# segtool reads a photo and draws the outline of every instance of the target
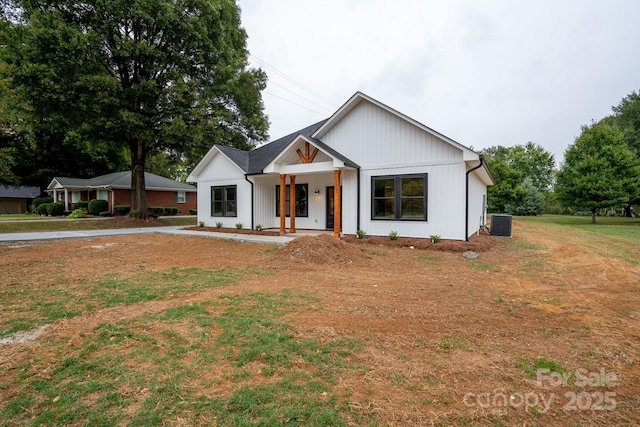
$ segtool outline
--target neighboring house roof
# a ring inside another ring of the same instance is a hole
[[[87,179],[63,177],[55,177],[49,185],[48,190],[61,188],[76,189],[101,189],[105,188],[124,189],[131,189],[131,171],[122,171]],[[146,190],[164,191],[184,191],[193,192],[197,191],[195,186],[183,183],[147,172],[145,172],[145,186]]]
[[[23,198],[30,199],[38,197],[40,195],[40,191],[39,187],[20,186],[14,187],[7,187],[0,185],[0,198]]]

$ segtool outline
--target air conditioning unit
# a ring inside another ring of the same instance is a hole
[[[511,237],[512,223],[512,215],[491,215],[491,223],[490,234],[494,236]]]

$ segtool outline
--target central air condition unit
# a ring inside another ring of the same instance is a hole
[[[512,223],[512,215],[491,215],[491,223],[490,234],[494,236],[511,237]]]

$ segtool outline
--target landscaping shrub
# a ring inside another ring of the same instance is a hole
[[[197,209],[189,209],[189,214],[192,215],[197,215]]]
[[[74,209],[77,209],[88,210],[88,201],[79,201],[74,203]]]
[[[98,215],[101,213],[99,212],[107,211],[108,207],[108,201],[99,199],[93,199],[88,202],[88,212],[92,215]]]
[[[50,216],[61,216],[64,212],[64,208],[63,203],[59,202],[57,203],[50,203],[46,204],[47,206],[47,214]]]
[[[82,209],[74,209],[72,213],[67,216],[67,218],[72,219],[82,218],[86,218],[89,216],[85,214]]]
[[[172,207],[166,207],[165,209],[165,213],[168,215],[173,216],[177,215],[178,211],[178,208]]]
[[[50,197],[37,197],[35,198],[33,203],[36,208],[43,204],[49,203],[53,203],[53,197],[52,197],[48,196]]]
[[[119,215],[126,215],[130,213],[130,209],[131,210],[129,205],[117,205],[115,206],[114,207],[114,212]]]
[[[148,208],[151,214],[158,216],[163,214],[165,209],[163,206],[150,206]]]
[[[101,211],[103,212],[99,212],[99,216],[104,217],[110,217],[112,216],[111,212],[107,211]]]
[[[37,206],[36,211],[38,215],[48,215],[48,205],[53,203],[41,203],[41,204]]]

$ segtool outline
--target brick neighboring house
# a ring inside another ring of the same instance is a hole
[[[17,187],[7,186],[7,187],[0,185],[0,214],[22,214],[29,211],[34,199],[40,195],[40,189],[36,187],[19,186]]]
[[[109,211],[114,213],[114,206],[131,204],[131,171],[122,171],[87,179],[63,177],[54,177],[47,189],[56,202],[64,202],[66,212],[72,210],[75,202],[82,201],[88,201],[94,199],[103,199],[109,202]],[[197,208],[196,187],[147,172],[145,172],[145,181],[147,197],[147,206],[177,207],[180,214],[189,214],[189,210]]]

